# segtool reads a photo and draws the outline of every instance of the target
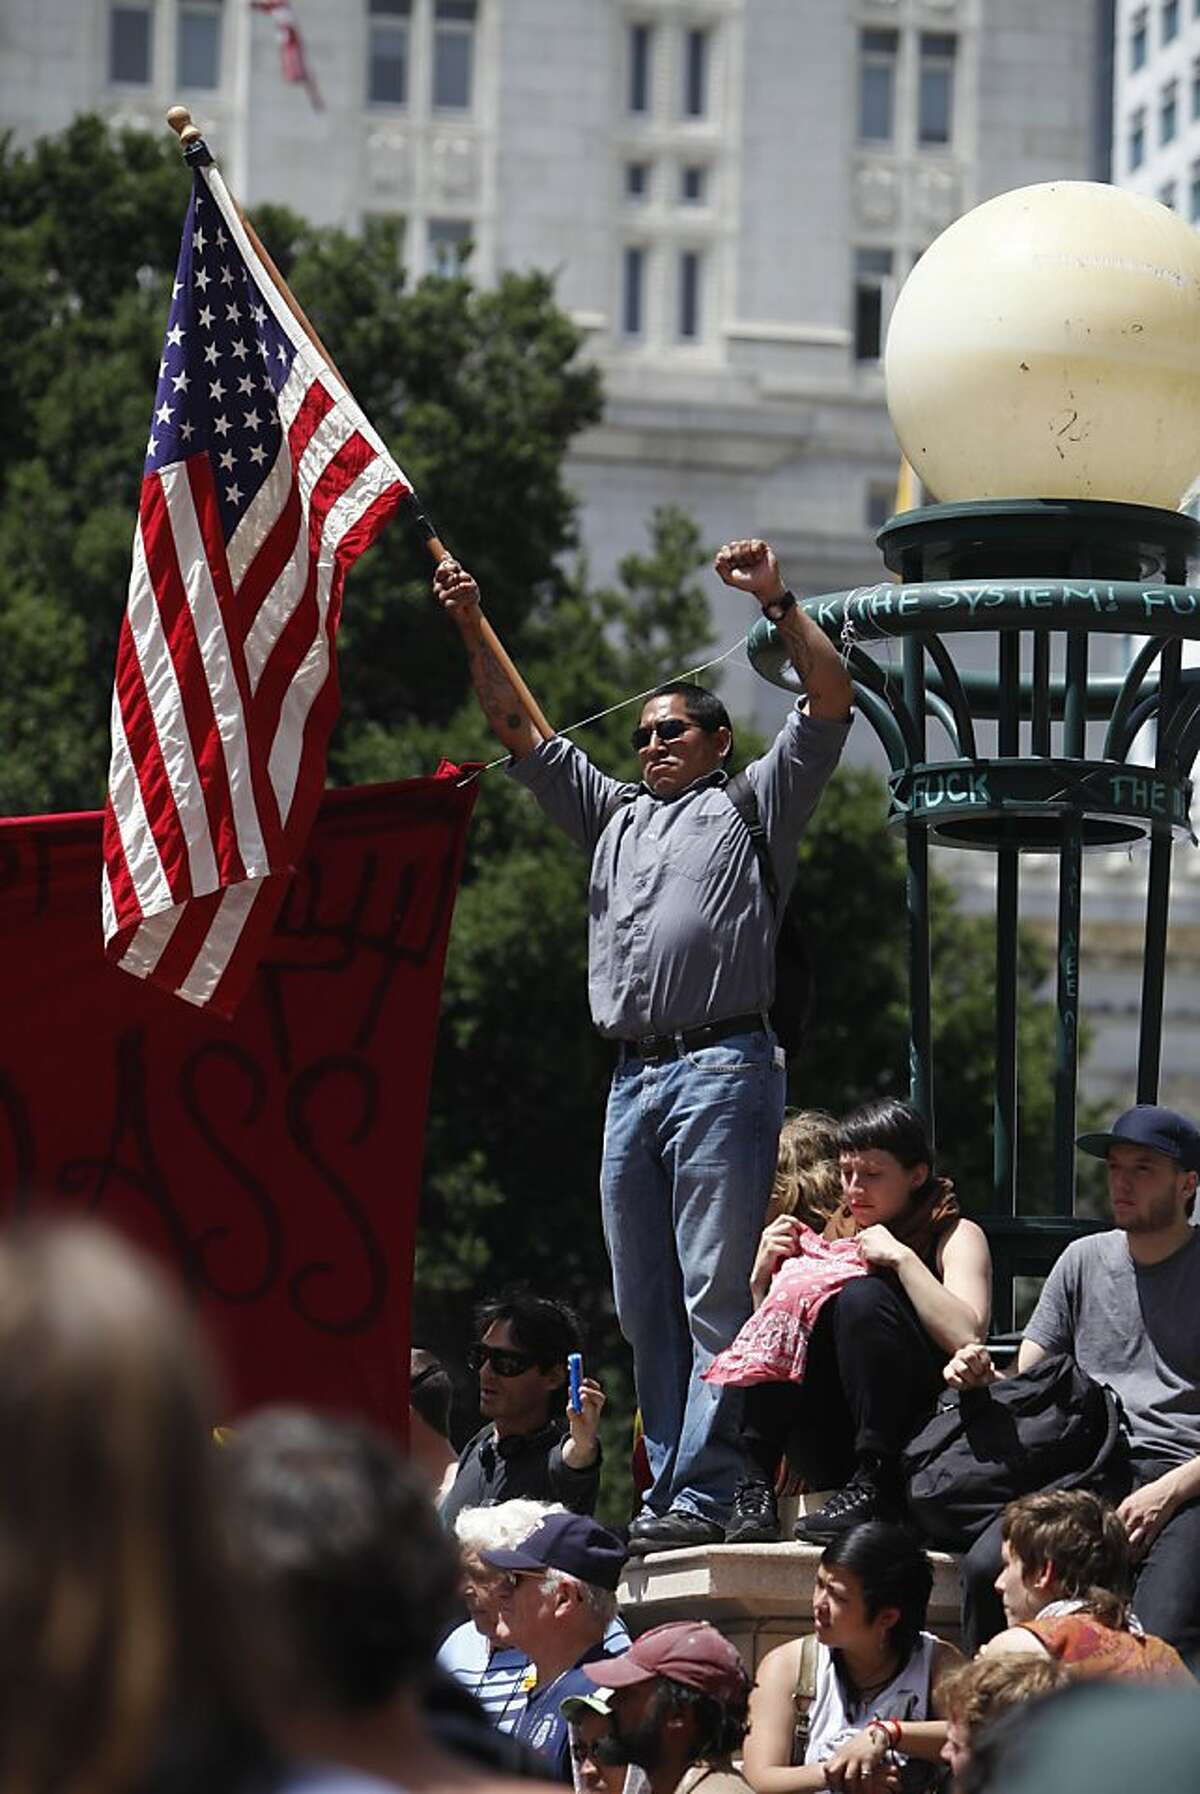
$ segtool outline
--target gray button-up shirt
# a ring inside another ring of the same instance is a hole
[[[620,1040],[670,1032],[769,1008],[773,999],[777,923],[748,830],[723,791],[724,774],[697,782],[672,798],[658,798],[643,786],[626,785],[605,775],[566,737],[554,737],[509,767],[509,774],[531,791],[547,815],[584,851],[593,855],[589,892],[589,996],[593,1021],[602,1035]],[[797,845],[844,745],[850,725],[812,717],[795,707],[767,752],[746,769],[757,799],[783,902],[795,878]],[[600,824],[607,799],[619,791],[637,791],[634,801],[619,809],[601,835]]]

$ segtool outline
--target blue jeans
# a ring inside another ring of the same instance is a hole
[[[626,1055],[614,1073],[608,1103],[601,1180],[602,1217],[620,1326],[633,1351],[637,1391],[652,1479],[645,1505],[656,1514],[678,1507],[721,1522],[727,1513],[740,1472],[741,1391],[706,1385],[700,1377],[717,1352],[729,1344],[750,1313],[749,1278],[772,1184],[785,1097],[785,1071],[774,1035],[759,1029],[659,1064]]]

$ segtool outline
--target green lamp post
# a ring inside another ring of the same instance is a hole
[[[887,351],[887,397],[899,440],[917,474],[945,501],[892,517],[876,538],[896,582],[806,600],[806,608],[846,651],[858,705],[889,759],[890,822],[905,833],[908,878],[911,1100],[933,1121],[936,1101],[930,1043],[928,841],[996,856],[996,1055],[992,1211],[986,1222],[997,1261],[997,1324],[1013,1325],[1013,1277],[1045,1270],[1065,1240],[1088,1225],[1074,1216],[1082,856],[1088,851],[1150,844],[1136,1100],[1157,1100],[1173,843],[1190,840],[1191,771],[1200,743],[1200,672],[1183,667],[1183,642],[1200,638],[1200,590],[1187,583],[1200,525],[1179,510],[1200,470],[1200,237],[1154,201],[1092,183],[1055,183],[1005,194],[957,220],[917,264],[894,310]],[[1017,926],[1020,856],[1052,852],[1059,861],[1054,1215],[1019,1214],[1017,1152]],[[1145,639],[1122,676],[1096,676],[1088,666],[1095,637],[1112,634]],[[795,678],[765,619],[749,639],[751,664],[773,683],[794,688]],[[991,670],[960,670],[946,641],[961,634],[995,639]],[[902,675],[897,679],[869,651],[885,639],[902,643]],[[1147,724],[1153,724],[1153,764],[1129,758]],[[949,750],[933,754],[934,729]]]

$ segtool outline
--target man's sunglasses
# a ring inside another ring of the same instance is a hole
[[[521,1375],[536,1366],[537,1360],[530,1354],[480,1343],[471,1344],[465,1355],[468,1368],[476,1373],[489,1363],[495,1374],[502,1378],[513,1378]]]
[[[649,726],[638,726],[632,731],[631,738],[632,745],[635,751],[642,751],[649,746],[656,733],[661,743],[673,742],[696,725],[690,720],[676,717],[667,719]]]

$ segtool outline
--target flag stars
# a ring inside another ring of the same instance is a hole
[[[219,351],[216,342],[208,344],[204,352],[204,358],[206,362],[211,365],[215,365],[219,357]]]
[[[262,465],[266,459],[266,449],[260,444],[256,442],[250,445],[249,450],[249,457],[252,463],[257,467]]]
[[[211,399],[219,403],[223,398],[226,390],[218,379],[210,383],[209,390]]]
[[[226,489],[226,499],[229,504],[236,507],[240,502],[243,495],[236,482]]]
[[[193,276],[194,284],[199,288],[201,292],[206,294],[206,290],[211,278],[202,266],[198,266],[195,270]]]
[[[151,458],[157,454],[158,450],[158,445],[155,437],[152,433],[148,439],[147,450],[147,456]]]
[[[250,396],[253,388],[253,377],[249,374],[243,374],[238,380],[238,393],[242,396]]]
[[[193,248],[202,254],[206,245],[206,241],[204,237],[202,228],[199,228],[193,232],[192,241]]]
[[[242,314],[236,303],[230,303],[226,308],[226,317],[229,322],[236,325],[240,320]]]
[[[178,346],[182,343],[185,333],[183,329],[176,323],[166,332],[166,342],[174,346]]]
[[[266,317],[266,309],[259,305],[251,308],[251,316],[256,326],[261,327],[265,321]]]
[[[189,376],[186,371],[182,371],[172,377],[172,384],[173,388],[176,393],[186,393],[189,383]]]
[[[190,442],[191,438],[194,433],[194,427],[190,421],[184,420],[179,427],[179,434],[183,441]]]
[[[247,430],[256,431],[259,429],[261,421],[256,410],[253,409],[245,414],[244,425]]]
[[[205,305],[197,314],[199,324],[206,329],[212,329],[214,318],[214,314],[211,308]]]
[[[220,272],[220,278],[221,284],[227,285],[233,285],[234,277],[231,267],[227,264],[222,264]]]
[[[222,471],[227,472],[233,471],[235,460],[234,450],[226,449],[219,457],[219,464]]]
[[[218,248],[223,249],[226,245],[228,240],[225,235],[222,229],[218,227],[215,240]]]
[[[169,424],[170,420],[173,415],[173,408],[164,402],[159,407],[155,413],[155,422],[165,425]]]
[[[160,359],[158,374],[160,381],[168,374],[168,365],[165,359]]]
[[[182,290],[182,283],[177,279],[173,282],[172,295],[172,299],[177,298]]]
[[[247,347],[244,341],[240,339],[236,339],[232,342],[231,349],[232,356],[239,361],[244,361],[248,352]]]
[[[276,349],[276,354],[278,359],[281,364],[286,364],[287,358],[287,354],[284,346],[281,342]]]
[[[227,418],[223,415],[219,415],[213,421],[212,427],[215,434],[219,436],[223,439],[228,433],[231,427]]]

